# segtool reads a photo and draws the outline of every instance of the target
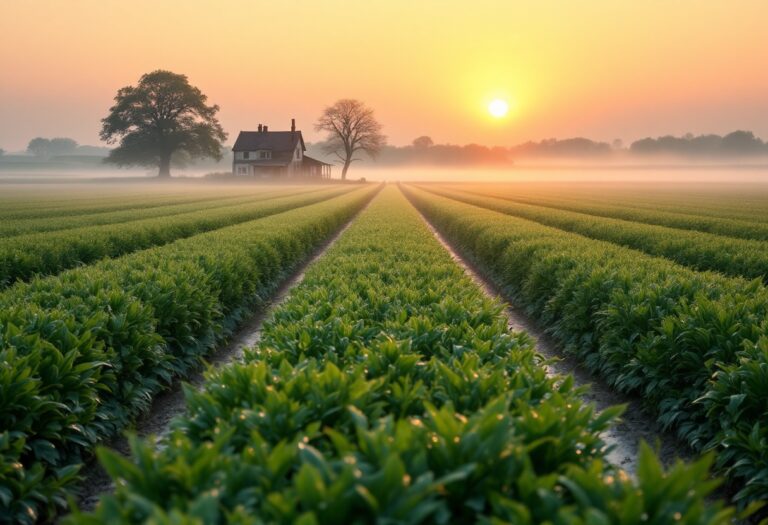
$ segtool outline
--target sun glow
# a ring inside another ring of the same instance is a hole
[[[499,99],[495,99],[491,101],[488,107],[488,110],[491,115],[496,118],[500,118],[505,117],[509,110],[509,105],[505,100]]]

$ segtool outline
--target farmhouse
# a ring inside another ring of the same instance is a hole
[[[268,126],[259,124],[256,131],[241,131],[233,147],[233,175],[238,176],[281,177],[305,177],[323,179],[331,178],[331,165],[304,155],[306,149],[301,131],[296,130],[295,119],[291,119],[291,131],[269,131]]]

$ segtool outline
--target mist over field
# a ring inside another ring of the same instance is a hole
[[[0,0],[0,464],[0,525],[191,524],[543,524],[768,525],[768,320],[768,70],[765,66],[768,1],[446,0],[286,1],[220,0],[42,1]]]
[[[679,186],[681,192],[698,189],[702,185],[714,184],[725,186],[732,185],[736,188],[745,185],[768,186],[768,166],[762,165],[701,165],[697,166],[683,165],[650,166],[646,165],[620,166],[587,164],[579,165],[575,163],[565,166],[555,164],[545,165],[502,167],[460,167],[456,168],[415,166],[393,168],[362,166],[351,171],[351,181],[361,180],[391,182],[441,181],[458,182],[538,182],[542,183],[595,182],[617,185],[628,183],[659,183]],[[29,185],[33,187],[49,184],[65,185],[75,183],[125,183],[129,187],[143,181],[149,184],[156,184],[155,173],[142,170],[95,169],[86,171],[67,170],[57,171],[46,170],[31,172],[0,171],[0,194],[11,185]],[[189,168],[176,170],[174,179],[168,183],[182,190],[184,186],[198,186],[213,185],[212,181],[205,178],[211,170]],[[263,181],[241,180],[215,184],[254,186],[269,184]]]

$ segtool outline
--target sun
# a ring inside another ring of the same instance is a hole
[[[509,111],[509,107],[508,103],[504,100],[500,99],[493,99],[488,106],[488,110],[491,115],[496,118],[501,118],[505,116]]]

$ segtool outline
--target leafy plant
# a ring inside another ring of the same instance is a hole
[[[64,489],[74,481],[80,464],[99,442],[121,430],[150,404],[153,396],[177,377],[183,377],[199,364],[202,357],[231,333],[246,312],[262,306],[283,277],[369,200],[377,188],[372,187],[343,192],[335,198],[328,194],[315,204],[189,238],[164,246],[14,286],[0,294],[0,446],[3,462],[0,477],[0,521],[31,522],[47,518],[65,504]]]
[[[414,204],[452,241],[473,260],[480,264],[517,302],[538,318],[563,345],[617,390],[642,396],[646,409],[698,451],[714,450],[720,453],[717,465],[738,492],[736,499],[744,508],[752,501],[768,501],[767,468],[764,396],[757,393],[766,386],[763,355],[756,345],[765,338],[768,309],[768,291],[760,281],[726,277],[710,272],[697,272],[660,258],[483,208],[508,209],[494,198],[476,197],[440,190],[429,191],[408,187],[405,191]],[[551,219],[543,218],[544,211],[535,210],[536,219],[579,231],[600,223],[601,236],[615,240],[623,235],[605,221],[552,211]],[[641,225],[632,231],[643,232],[645,241],[676,246],[676,238],[695,238],[685,232],[664,241],[649,228]],[[474,207],[459,200],[481,204]]]
[[[265,324],[260,345],[247,352],[243,362],[208,371],[203,389],[187,388],[188,412],[175,421],[173,433],[161,442],[133,439],[130,460],[102,449],[100,459],[117,483],[116,494],[104,498],[94,513],[72,515],[68,523],[373,523],[655,523],[726,524],[733,513],[705,500],[716,483],[707,480],[711,458],[664,473],[651,450],[644,449],[638,481],[603,461],[607,448],[600,435],[621,411],[621,407],[598,414],[582,400],[571,378],[547,377],[528,337],[508,330],[500,303],[487,297],[460,270],[395,188],[384,190],[328,252],[306,272],[305,278]]]

